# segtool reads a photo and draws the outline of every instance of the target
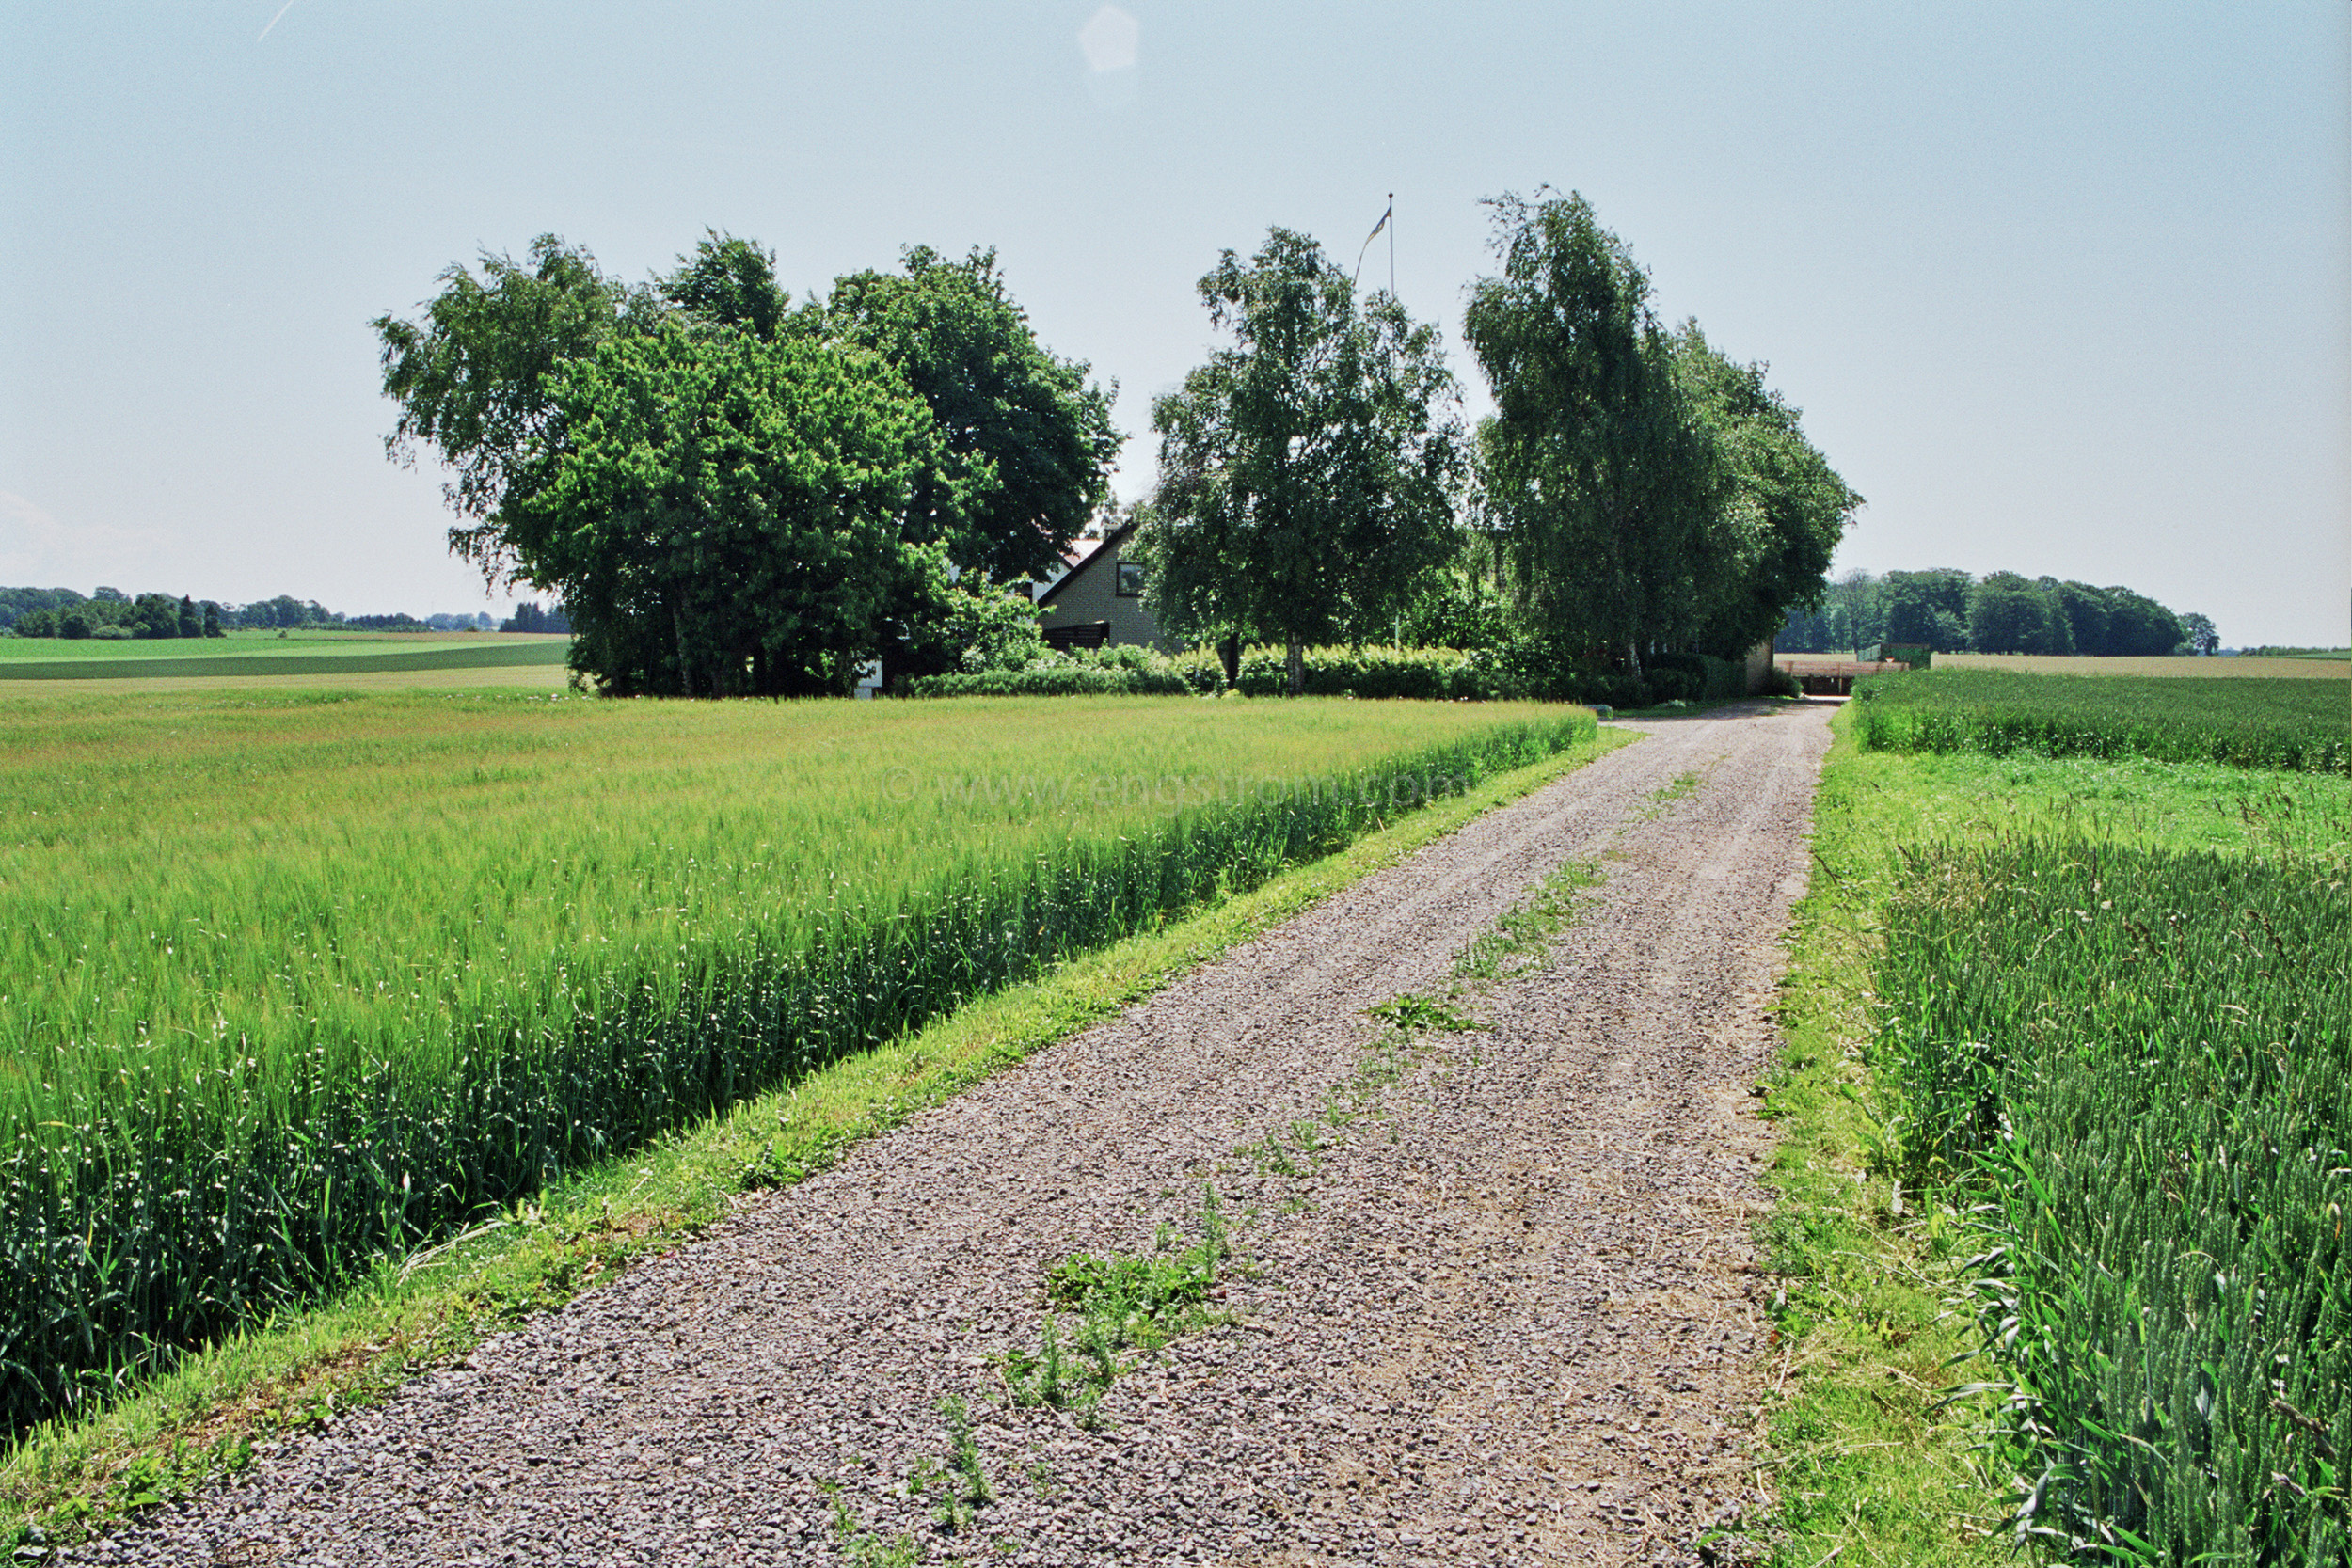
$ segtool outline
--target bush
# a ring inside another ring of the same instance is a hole
[[[1699,699],[1702,689],[1701,677],[1688,670],[1671,666],[1651,668],[1646,673],[1646,679],[1655,702],[1690,702]]]

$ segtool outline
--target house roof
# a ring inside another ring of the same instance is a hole
[[[1067,570],[1036,596],[1035,602],[1041,605],[1050,602],[1064,586],[1089,570],[1100,561],[1117,559],[1117,546],[1136,531],[1139,520],[1130,519],[1106,533],[1096,545],[1094,549],[1073,562]]]

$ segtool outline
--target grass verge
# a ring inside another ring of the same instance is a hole
[[[1836,736],[1815,803],[1814,877],[1796,911],[1791,960],[1776,1006],[1785,1045],[1762,1089],[1780,1141],[1769,1180],[1780,1199],[1760,1238],[1776,1278],[1774,1396],[1768,1410],[1767,1465],[1778,1505],[1771,1524],[1772,1561],[1791,1568],[1838,1563],[1980,1564],[2008,1554],[2010,1476],[1979,1473],[1978,1445],[1993,1422],[1987,1404],[1951,1398],[1959,1387],[1998,1375],[1974,1360],[1973,1309],[1958,1267],[1980,1240],[1958,1213],[1895,1182],[1888,1128],[1896,1106],[1867,1058],[1884,909],[1901,873],[1897,847],[1924,842],[1985,843],[2022,832],[2083,832],[2157,848],[2245,852],[2265,849],[2279,834],[2338,834],[2352,807],[2352,780],[2323,775],[2262,773],[2215,765],[1862,752],[1854,746],[1851,707],[1832,721]]]
[[[613,1275],[633,1258],[672,1248],[724,1214],[741,1193],[791,1183],[837,1161],[845,1150],[1162,987],[1172,979],[1476,817],[1639,737],[1605,728],[1598,738],[1422,809],[1338,852],[1164,928],[1064,964],[1049,976],[976,1002],[932,1026],[858,1055],[548,1191],[453,1242],[413,1256],[329,1305],[282,1318],[189,1360],[93,1417],[38,1427],[0,1459],[0,1542],[18,1549],[65,1544],[250,1463],[260,1444],[331,1422],[342,1410],[380,1398],[413,1375]]]

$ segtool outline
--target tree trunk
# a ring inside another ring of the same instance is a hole
[[[1237,687],[1241,647],[1240,635],[1236,632],[1229,635],[1218,643],[1217,652],[1228,687]]]
[[[1296,697],[1303,694],[1303,643],[1293,638],[1286,644],[1285,662],[1287,695]]]
[[[673,622],[677,649],[679,691],[682,696],[691,697],[691,669],[686,636],[683,628],[682,614],[677,605],[673,603]]]
[[[1627,657],[1629,673],[1636,679],[1644,678],[1644,671],[1639,641],[1629,640],[1627,645]]]

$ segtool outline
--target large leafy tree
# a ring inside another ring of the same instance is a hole
[[[613,337],[647,330],[661,313],[661,300],[650,290],[628,286],[601,273],[589,251],[546,233],[532,242],[526,261],[485,250],[476,271],[456,263],[440,275],[441,292],[425,305],[420,322],[385,314],[371,324],[380,338],[384,391],[400,408],[394,430],[386,439],[387,454],[405,466],[421,444],[430,448],[453,475],[443,493],[460,522],[449,531],[452,550],[482,567],[494,585],[525,574],[508,537],[502,509],[521,474],[560,434],[546,382],[550,373]]]
[[[564,430],[504,512],[504,541],[533,580],[559,593],[574,626],[573,665],[612,691],[691,695],[794,695],[846,691],[859,663],[882,651],[886,610],[908,578],[937,575],[945,566],[902,538],[901,515],[917,475],[938,463],[937,436],[928,410],[882,361],[803,338],[767,341],[748,332],[698,334],[675,322],[645,335],[613,339],[548,376],[546,395]]]
[[[2171,654],[2186,637],[2179,615],[2160,603],[2122,586],[2115,586],[2104,589],[2109,607],[2107,647],[2101,651],[2118,657],[2160,657]]]
[[[554,550],[599,536],[569,525],[550,532],[551,505],[577,522],[581,491],[548,499],[539,490],[589,454],[569,424],[584,385],[572,372],[612,344],[674,337],[661,352],[674,380],[687,343],[798,343],[834,363],[885,362],[918,398],[933,429],[901,491],[894,535],[901,545],[930,546],[937,567],[903,570],[844,647],[886,653],[894,676],[954,659],[948,641],[999,607],[972,602],[989,584],[1047,574],[1104,492],[1117,446],[1107,393],[1040,345],[985,251],[953,263],[921,248],[908,252],[903,275],[861,274],[839,280],[832,300],[797,309],[776,279],[773,255],[748,240],[710,230],[670,274],[633,287],[601,274],[590,254],[549,234],[534,242],[526,261],[485,252],[477,270],[453,265],[419,320],[379,317],[385,389],[401,410],[387,451],[405,463],[423,445],[453,469],[451,546],[497,584],[524,580],[552,591],[586,578],[584,561]],[[770,671],[720,619],[680,614],[688,641],[657,657],[645,652],[640,617],[582,618],[578,656],[620,689],[713,692],[831,688],[839,657],[816,673]],[[698,356],[726,375],[782,373],[783,361],[744,351]],[[642,561],[608,562],[611,588],[643,569]],[[651,385],[652,362],[626,354],[615,362]],[[845,499],[842,532],[865,525]],[[754,403],[769,393],[750,385],[737,391]],[[617,547],[626,528],[601,535]]]
[[[2041,584],[2011,572],[1994,572],[1975,584],[1969,598],[1969,631],[1975,650],[1982,653],[2043,655],[2071,651],[2071,637],[2062,609]]]
[[[1153,406],[1153,428],[1161,438],[1155,517],[1138,535],[1156,612],[1172,632],[1205,639],[1237,633],[1286,644],[1291,691],[1299,690],[1305,644],[1387,630],[1434,570],[1449,562],[1459,546],[1454,513],[1467,461],[1454,386],[1435,328],[1413,322],[1391,296],[1378,293],[1359,305],[1351,279],[1309,237],[1277,228],[1248,262],[1229,250],[1198,286],[1215,325],[1232,339]]]
[[[1970,573],[1951,568],[1932,568],[1924,570],[1888,572],[1883,580],[1882,592],[1885,606],[1884,637],[1888,641],[1927,645],[1939,652],[1960,651],[1972,647],[1971,612],[1975,583]]]
[[[871,350],[894,365],[930,410],[941,431],[941,460],[917,478],[909,500],[906,533],[916,542],[943,542],[959,569],[1001,582],[1047,578],[1107,492],[1109,467],[1121,442],[1111,422],[1111,392],[1089,381],[1087,364],[1057,358],[1039,342],[1025,314],[1008,293],[992,250],[976,249],[959,262],[920,245],[904,251],[900,273],[862,272],[837,278],[822,310],[822,328],[841,342]]]
[[[1827,646],[1853,651],[1857,658],[1864,646],[1887,639],[1887,615],[1884,584],[1864,571],[1851,571],[1824,593],[1824,618]]]
[[[1465,334],[1493,390],[1498,410],[1481,443],[1486,506],[1504,529],[1522,602],[1540,635],[1615,651],[1638,673],[1644,646],[1691,642],[1733,595],[1742,561],[1753,557],[1735,513],[1719,504],[1719,476],[1708,435],[1677,379],[1674,341],[1649,309],[1649,278],[1579,195],[1530,203],[1507,195],[1493,201],[1501,276],[1477,280],[1466,316]]]
[[[1675,333],[1674,349],[1677,380],[1711,446],[1720,538],[1727,552],[1718,563],[1715,605],[1699,630],[1702,644],[1726,656],[1744,652],[1773,634],[1791,605],[1818,606],[1826,591],[1830,561],[1860,499],[1801,432],[1798,411],[1766,385],[1763,365],[1734,363],[1712,347],[1693,320]]]

